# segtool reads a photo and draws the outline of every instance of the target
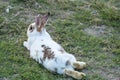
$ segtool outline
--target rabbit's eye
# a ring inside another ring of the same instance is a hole
[[[35,27],[30,26],[29,30],[32,32],[34,28]]]
[[[34,28],[30,27],[30,31],[31,30]]]

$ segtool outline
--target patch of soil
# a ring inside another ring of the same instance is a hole
[[[105,78],[105,79],[110,80],[120,80],[120,76],[119,78],[120,72],[119,74],[120,68],[116,69],[106,69],[108,68],[104,69],[105,68],[101,69],[98,69],[98,72],[96,72]]]
[[[114,35],[112,34],[113,30],[114,29],[105,25],[98,26],[94,25],[95,26],[92,26],[83,30],[89,35],[91,35],[97,37],[106,37]]]
[[[111,62],[108,61],[107,62],[103,63],[104,61],[102,62],[103,64],[101,64],[101,62],[96,62],[95,59],[89,59],[87,60],[88,62],[87,63],[88,63],[88,66],[86,68],[89,67],[87,70],[86,69],[83,69],[83,72],[85,72],[87,74],[91,76],[95,74],[102,77],[102,78],[104,78],[105,80],[120,80],[120,76],[119,75],[120,75],[120,67],[117,66],[114,66],[114,67],[109,67],[109,66],[107,66],[107,64],[109,65],[112,61]],[[91,68],[90,70],[89,68]],[[107,60],[108,60],[108,59]],[[89,60],[89,61],[88,60]]]

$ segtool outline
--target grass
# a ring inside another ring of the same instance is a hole
[[[27,39],[26,32],[27,28],[30,23],[34,21],[34,17],[38,14],[43,14],[47,12],[51,12],[51,16],[46,26],[47,30],[50,34],[54,40],[63,46],[67,52],[74,54],[77,58],[77,60],[84,61],[88,63],[88,65],[86,69],[82,70],[82,72],[86,72],[87,76],[81,80],[119,80],[120,71],[120,35],[119,37],[120,31],[120,14],[119,16],[120,10],[120,5],[118,0],[113,0],[115,1],[109,0],[70,0],[36,0],[37,1],[31,0],[26,1],[22,0],[15,0],[3,1],[4,0],[0,1],[0,14],[1,12],[0,19],[0,79],[5,80],[75,80],[72,78],[64,75],[60,75],[52,73],[46,70],[43,66],[39,64],[29,57],[29,51],[26,50],[23,46],[23,41]],[[12,8],[9,13],[6,13],[5,10],[9,4]],[[99,31],[102,30],[102,32]],[[91,31],[93,32],[88,32]]]

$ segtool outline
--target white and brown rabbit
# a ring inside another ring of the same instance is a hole
[[[81,72],[76,71],[74,70],[75,68],[79,69],[83,69],[86,65],[86,64],[87,63],[83,62],[76,61],[76,58],[71,54],[70,54],[63,49],[59,44],[54,41],[46,30],[45,28],[45,24],[47,23],[48,18],[50,14],[49,12],[48,14],[46,14],[40,18],[41,17],[37,16],[35,22],[30,24],[27,31],[28,40],[26,42],[25,40],[23,44],[29,51],[30,49],[30,57],[34,59],[41,64],[50,71],[55,72],[57,72],[59,74],[65,74],[69,76],[71,76],[76,79],[81,79],[84,75],[85,77],[85,74]]]

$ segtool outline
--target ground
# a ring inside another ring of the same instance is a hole
[[[29,53],[26,48],[23,47],[23,41],[27,39],[26,32],[28,25],[32,22],[34,22],[35,16],[38,14],[42,15],[48,12],[52,13],[51,14],[51,15],[48,22],[46,26],[47,30],[55,41],[62,45],[65,49],[68,52],[76,56],[77,60],[84,61],[88,64],[86,68],[81,71],[87,74],[85,75],[88,75],[81,80],[120,80],[120,14],[120,4],[119,0],[113,0],[115,1],[109,0],[35,0],[1,0],[0,3],[0,80],[74,80],[74,79],[65,75],[60,75],[52,73],[48,71],[41,65],[37,63],[37,62],[30,58]]]

